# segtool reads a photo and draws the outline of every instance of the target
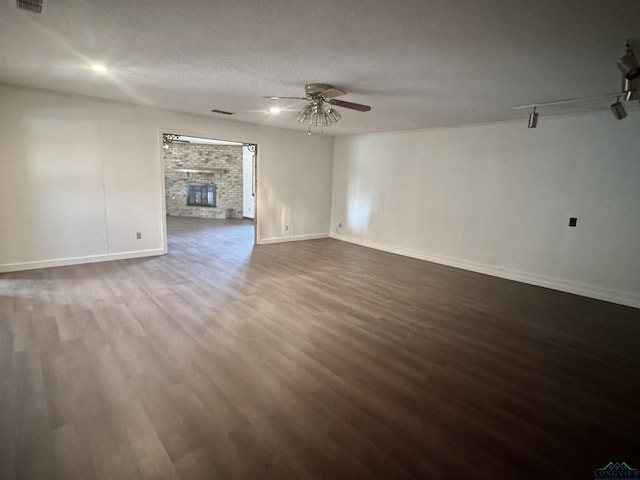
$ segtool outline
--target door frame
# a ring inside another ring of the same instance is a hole
[[[258,161],[259,144],[255,141],[243,141],[219,138],[215,135],[191,131],[187,128],[181,128],[171,127],[169,128],[158,128],[157,156],[158,158],[162,216],[161,221],[163,236],[163,250],[165,254],[168,253],[168,247],[166,202],[165,179],[164,149],[163,146],[164,142],[163,137],[164,134],[174,134],[198,138],[231,142],[237,143],[243,146],[253,146],[255,150],[253,153],[252,170],[253,181],[252,181],[254,204],[254,210],[253,227],[254,233],[253,237],[254,245],[257,245],[261,237],[260,235],[258,218],[259,214],[259,195],[260,187]]]

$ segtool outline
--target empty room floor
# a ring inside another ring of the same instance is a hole
[[[254,246],[252,225],[245,221],[223,221],[169,217],[169,255],[158,257],[0,274],[0,479],[460,479],[587,479],[611,461],[640,467],[640,310],[634,309],[394,255],[330,239]]]

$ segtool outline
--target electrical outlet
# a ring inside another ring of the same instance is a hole
[[[142,238],[142,233],[140,232],[136,232],[136,239],[139,240]]]
[[[576,227],[577,225],[577,218],[575,217],[570,217],[569,224],[570,227]]]

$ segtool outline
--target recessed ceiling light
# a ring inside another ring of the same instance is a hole
[[[273,114],[277,114],[281,112],[281,108],[277,107],[272,107],[271,106],[270,111]]]
[[[92,63],[91,68],[94,72],[100,73],[104,73],[108,70],[107,69],[104,65],[100,64],[93,64]]]

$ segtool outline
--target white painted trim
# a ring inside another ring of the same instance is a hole
[[[20,263],[8,264],[0,265],[0,273],[13,272],[46,268],[84,264],[118,260],[138,258],[163,255],[167,253],[166,249],[158,249],[130,252],[80,257],[74,257],[70,258]]]
[[[640,308],[640,295],[630,292],[613,290],[604,288],[521,271],[513,270],[503,267],[491,265],[409,249],[376,242],[356,239],[348,236],[331,234],[330,237],[339,240],[387,252],[480,273],[561,291],[582,296],[633,307]]]
[[[292,236],[282,237],[275,237],[264,239],[259,239],[258,244],[269,244],[296,241],[311,240],[316,239],[327,238],[330,236],[326,233],[322,234],[312,234]]]
[[[160,200],[161,210],[162,242],[162,248],[165,254],[168,252],[168,239],[167,226],[166,203],[165,176],[165,168],[163,142],[163,133],[162,129],[158,129],[158,140],[156,143],[156,158],[159,163],[158,173],[159,171],[160,192],[161,196]]]
[[[191,127],[177,126],[172,126],[160,126],[157,128],[158,134],[158,140],[157,145],[158,151],[157,156],[160,167],[160,178],[162,194],[162,212],[163,242],[166,254],[168,250],[168,237],[166,215],[165,164],[164,160],[163,139],[164,132],[177,132],[175,131],[187,132],[178,135],[187,136],[193,138],[212,139],[218,135],[214,132],[197,131],[189,128]],[[253,140],[240,141],[238,140],[229,140],[229,142],[240,145],[250,144],[256,146],[256,151],[254,154],[256,158],[256,186],[254,210],[254,236],[256,244],[260,244],[261,230],[261,219],[258,215],[260,200],[260,192],[262,183],[260,174],[262,170],[258,168],[259,153],[261,142],[254,138]],[[234,121],[229,118],[224,121]],[[223,134],[220,136],[227,136]]]

